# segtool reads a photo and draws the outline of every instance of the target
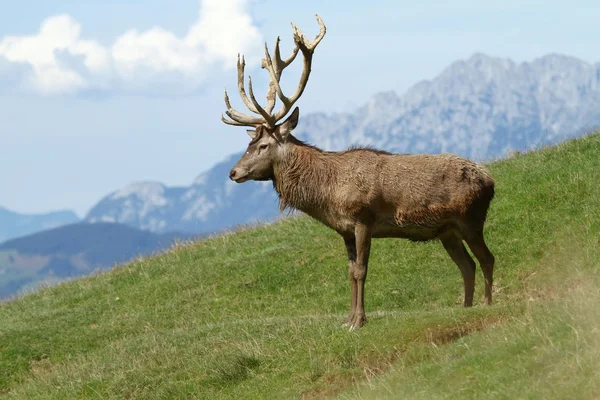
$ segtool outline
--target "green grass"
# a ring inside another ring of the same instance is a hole
[[[291,218],[273,225],[249,229],[177,247],[165,255],[139,260],[99,275],[54,286],[0,306],[0,395],[9,398],[130,398],[153,399],[176,398],[368,398],[597,398],[600,394],[600,242],[600,134],[491,164],[490,169],[497,182],[497,194],[490,211],[485,238],[497,259],[493,307],[482,306],[482,280],[479,269],[475,308],[463,309],[461,275],[439,243],[416,244],[400,240],[374,240],[366,296],[369,323],[352,334],[340,327],[349,306],[349,287],[343,242],[335,233],[305,217]]]

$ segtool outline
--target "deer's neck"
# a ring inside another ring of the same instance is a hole
[[[294,208],[312,215],[311,211],[325,208],[329,202],[327,201],[336,181],[336,169],[325,153],[316,147],[310,146],[292,138],[281,158],[274,164],[274,187],[279,196],[280,209]]]

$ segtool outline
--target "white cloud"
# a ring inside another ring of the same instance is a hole
[[[93,74],[109,69],[109,55],[106,49],[94,42],[80,39],[81,26],[68,15],[61,15],[48,18],[41,25],[39,33],[35,35],[18,37],[4,37],[0,43],[0,55],[10,62],[23,64],[31,66],[32,73],[26,79],[25,85],[44,93],[69,92],[85,88],[88,84],[84,78],[74,70],[62,64],[60,54],[69,54],[76,57],[82,57],[86,68]]]
[[[88,90],[120,90],[142,92],[147,91],[156,92],[156,82],[162,88],[166,82],[171,88],[192,90],[202,83],[212,67],[232,68],[235,64],[235,56],[239,51],[253,56],[259,52],[262,41],[261,35],[246,11],[246,0],[202,0],[198,19],[183,37],[178,37],[171,32],[159,27],[140,32],[134,29],[129,30],[117,38],[112,46],[107,48],[92,40],[82,39],[81,34],[81,25],[68,14],[50,17],[43,21],[37,34],[25,36],[6,36],[0,40],[0,56],[9,62],[27,67],[29,71],[20,84],[23,88],[46,94],[72,93]]]

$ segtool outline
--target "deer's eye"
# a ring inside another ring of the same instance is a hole
[[[259,146],[259,150],[264,150],[268,148],[268,144],[262,144]]]

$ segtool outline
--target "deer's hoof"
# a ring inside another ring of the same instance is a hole
[[[349,332],[350,332],[354,331],[363,326],[366,322],[366,318],[364,315],[360,314],[356,314],[352,319],[352,321],[348,324],[349,328]]]
[[[350,327],[352,325],[354,318],[354,314],[352,313],[350,313],[342,324],[341,327],[346,328],[346,327]]]

